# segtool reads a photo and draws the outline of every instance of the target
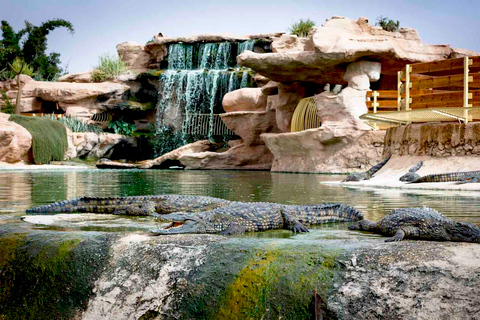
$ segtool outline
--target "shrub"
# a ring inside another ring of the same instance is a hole
[[[68,147],[66,129],[64,125],[56,121],[40,117],[29,117],[18,115],[11,115],[8,121],[12,121],[22,126],[28,130],[32,136],[33,143],[32,144],[34,163],[37,164],[46,164],[53,160],[60,161],[64,160],[64,154]]]
[[[99,63],[95,68],[92,73],[92,80],[96,82],[102,82],[113,79],[121,75],[126,73],[128,70],[127,64],[118,57],[112,56],[108,54],[104,54],[99,57]]]
[[[113,129],[116,134],[129,135],[131,135],[136,129],[136,128],[135,124],[125,122],[123,119],[118,119],[114,121],[113,121],[108,124],[108,129]]]
[[[377,18],[376,26],[381,26],[383,30],[385,30],[391,32],[399,31],[400,22],[397,19],[396,23],[395,21],[390,19],[387,17],[385,17],[381,16]]]
[[[53,120],[59,121],[61,123],[72,130],[72,132],[87,132],[102,133],[104,132],[101,128],[96,125],[87,123],[78,118],[74,117],[66,117],[58,118],[53,114],[49,115],[43,115],[43,117]]]
[[[5,91],[1,91],[2,98],[3,104],[0,111],[4,113],[10,114],[14,114],[15,112],[15,107],[10,101],[7,96]]]
[[[289,29],[290,33],[294,35],[296,35],[300,37],[306,37],[308,36],[311,29],[315,26],[315,22],[309,19],[304,20],[300,18],[300,21],[296,22],[293,23]]]

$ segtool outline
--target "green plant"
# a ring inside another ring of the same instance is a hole
[[[64,160],[64,154],[68,147],[66,129],[64,125],[56,121],[40,117],[29,117],[18,115],[11,115],[8,121],[12,121],[22,126],[28,130],[32,136],[33,140],[32,146],[34,162],[36,164],[46,164],[53,160],[58,161]]]
[[[35,73],[32,67],[28,64],[21,58],[20,57],[16,57],[13,62],[13,63],[9,65],[12,70],[15,74],[23,74],[29,76],[33,76]]]
[[[7,96],[5,91],[1,91],[2,99],[3,103],[3,107],[1,107],[1,112],[9,114],[14,114],[15,110],[15,106],[11,103]]]
[[[400,23],[397,19],[397,21],[392,20],[387,17],[386,17],[381,16],[377,18],[376,26],[381,26],[383,30],[385,30],[391,32],[399,31]]]
[[[300,37],[306,37],[308,36],[311,29],[315,26],[315,22],[309,19],[304,20],[300,18],[300,21],[296,22],[295,22],[290,26],[289,30],[291,34],[296,35]]]
[[[74,117],[70,117],[64,116],[66,117],[57,118],[55,114],[43,115],[43,117],[53,120],[56,120],[72,130],[72,132],[87,132],[102,133],[104,132],[101,128],[96,125],[87,123],[78,118]]]
[[[132,135],[136,128],[135,124],[130,123],[126,122],[122,119],[118,119],[114,121],[113,121],[108,124],[108,128],[113,130],[115,133],[125,135]]]
[[[104,54],[99,57],[99,63],[95,68],[92,73],[92,80],[96,82],[102,82],[116,78],[120,75],[125,74],[128,70],[127,64],[123,61],[122,61],[120,57],[111,56],[108,54]]]

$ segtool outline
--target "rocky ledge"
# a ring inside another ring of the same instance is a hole
[[[338,225],[314,229],[310,233],[294,236],[285,230],[252,234],[242,237],[226,237],[214,235],[182,235],[151,237],[143,233],[120,234],[96,232],[68,232],[29,230],[25,221],[14,226],[3,225],[0,229],[0,282],[2,288],[0,317],[11,319],[25,317],[40,319],[51,317],[70,319],[246,319],[254,318],[273,319],[311,319],[314,313],[330,319],[479,319],[478,289],[480,282],[480,252],[477,244],[406,241],[398,243],[385,243],[383,238],[345,230],[346,226]]]

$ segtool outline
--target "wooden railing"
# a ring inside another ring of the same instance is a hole
[[[407,65],[403,70],[398,72],[397,111],[420,109],[439,108],[464,108],[463,113],[463,117],[451,116],[466,123],[469,121],[469,108],[476,107],[480,107],[480,73],[480,56],[468,57]]]
[[[367,91],[367,99],[366,103],[369,111],[370,112],[374,113],[388,111],[396,111],[398,103],[397,102],[397,90],[380,90],[376,91]]]

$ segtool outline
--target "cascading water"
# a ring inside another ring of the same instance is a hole
[[[157,126],[156,130],[161,140],[157,153],[162,154],[193,141],[207,138],[211,140],[218,137],[214,137],[216,133],[215,127],[219,121],[215,122],[215,115],[223,113],[222,101],[224,94],[237,89],[251,86],[252,80],[248,69],[236,68],[236,56],[246,50],[252,50],[256,41],[250,40],[239,43],[224,42],[218,43],[170,44],[168,52],[168,68],[160,76],[159,101],[157,107],[156,120]],[[229,137],[221,137],[225,141]]]

